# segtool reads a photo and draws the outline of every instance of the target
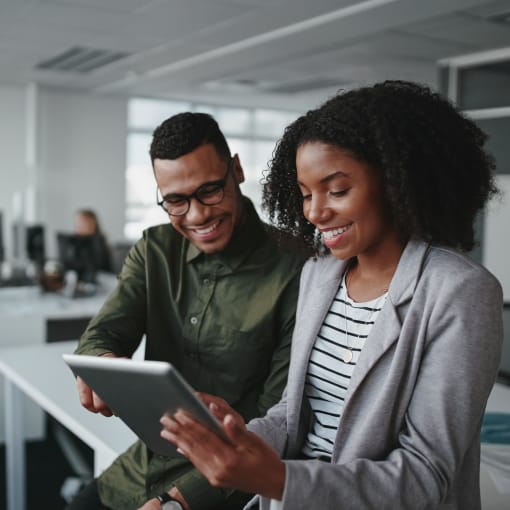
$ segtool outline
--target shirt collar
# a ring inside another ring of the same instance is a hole
[[[226,266],[232,270],[237,269],[240,265],[261,243],[266,234],[263,224],[258,215],[252,203],[247,197],[243,197],[245,212],[245,220],[241,225],[237,227],[229,243],[225,249],[218,253],[208,255],[200,251],[193,243],[189,243],[186,258],[187,263],[201,260],[208,261],[216,261]]]

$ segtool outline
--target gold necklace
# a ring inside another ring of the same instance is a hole
[[[350,266],[344,274],[344,288],[345,292],[344,301],[344,317],[345,325],[344,323],[345,338],[347,345],[347,349],[344,349],[344,352],[342,356],[342,359],[345,364],[349,364],[353,360],[354,354],[351,346],[349,340],[349,336],[347,328],[347,305],[348,289],[347,285],[349,270],[350,272]]]
[[[347,301],[348,293],[347,282],[348,270],[344,276],[344,288],[345,292],[344,301],[344,317],[345,325],[344,323],[345,338],[347,345],[347,349],[344,349],[344,352],[342,356],[342,359],[345,364],[349,364],[353,360],[354,354],[351,346],[349,340],[349,336],[347,328]]]

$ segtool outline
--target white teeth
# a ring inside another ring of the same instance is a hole
[[[332,239],[337,236],[345,232],[349,227],[350,226],[346,226],[344,227],[330,230],[322,232],[322,234],[323,238],[328,239]]]
[[[204,229],[195,229],[196,232],[200,235],[204,235],[209,233],[216,229],[220,222],[219,221],[208,227]]]

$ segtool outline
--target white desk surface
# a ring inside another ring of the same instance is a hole
[[[89,412],[80,406],[73,374],[61,358],[62,353],[72,353],[78,342],[72,341],[4,349],[0,349],[0,371],[30,398],[93,449],[101,452],[106,457],[114,458],[136,440],[135,434],[119,419],[115,417],[108,418]]]
[[[489,412],[503,412],[510,413],[510,387],[502,384],[496,383],[492,390],[488,401],[486,410]]]
[[[25,510],[25,461],[22,432],[24,421],[31,418],[22,410],[22,404],[28,397],[94,450],[94,475],[98,476],[119,454],[125,450],[136,440],[136,436],[120,419],[113,417],[108,418],[88,412],[79,403],[74,376],[62,359],[62,353],[72,353],[78,343],[75,341],[0,349],[0,369],[5,379],[6,466],[7,480],[7,502],[9,510]]]
[[[44,344],[46,340],[48,320],[84,319],[95,315],[115,286],[118,278],[113,274],[105,273],[98,273],[98,286],[96,294],[88,297],[70,298],[58,293],[43,293],[39,286],[17,287],[0,287],[0,347],[19,347],[29,345]],[[25,409],[24,437],[28,439],[41,440],[45,434],[43,414],[39,407],[27,399],[23,404]],[[0,443],[4,442],[5,435],[3,413],[3,406],[4,391],[3,379],[0,375]]]
[[[47,319],[59,319],[94,316],[117,283],[115,274],[101,273],[98,277],[99,282],[96,294],[86,297],[71,298],[58,293],[44,293],[38,286],[16,287],[8,287],[0,288],[0,317],[18,319],[24,318],[29,320],[35,315],[41,316]]]
[[[486,444],[482,443],[481,448],[482,462],[481,460],[480,483],[482,502],[482,510],[506,510],[510,508],[510,479],[508,476],[510,469],[500,470],[488,465],[484,461],[484,453],[495,449],[500,452],[507,451],[510,447],[503,445]],[[486,412],[501,412],[510,413],[510,387],[496,383],[491,392],[487,405]]]

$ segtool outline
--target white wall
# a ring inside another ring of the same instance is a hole
[[[98,214],[105,232],[110,240],[121,239],[123,234],[125,202],[126,103],[124,99],[86,95],[52,90],[41,90],[40,97],[39,146],[41,203],[46,223],[55,230],[71,230],[73,226],[73,212],[83,207],[93,208]]]
[[[35,115],[30,115],[30,90],[0,87],[0,175],[2,184],[0,188],[0,208],[5,211],[4,227],[6,234],[10,234],[12,218],[12,194],[19,190],[33,189],[35,200],[34,214],[27,219],[46,225],[46,248],[50,257],[55,255],[55,231],[70,231],[73,227],[73,216],[76,209],[84,207],[95,209],[99,216],[104,230],[111,241],[123,238],[125,199],[126,101],[122,98],[115,98],[50,89],[38,89],[35,95]],[[30,153],[30,134],[34,128],[35,150]],[[7,255],[12,254],[12,244],[10,235],[6,235],[8,246]]]
[[[0,86],[0,209],[3,214],[3,221],[4,237],[8,248],[12,245],[11,234],[13,199],[13,191],[24,189],[28,186],[27,177],[27,170],[25,164],[26,114],[25,105],[25,90]],[[7,251],[6,256],[11,252]]]

